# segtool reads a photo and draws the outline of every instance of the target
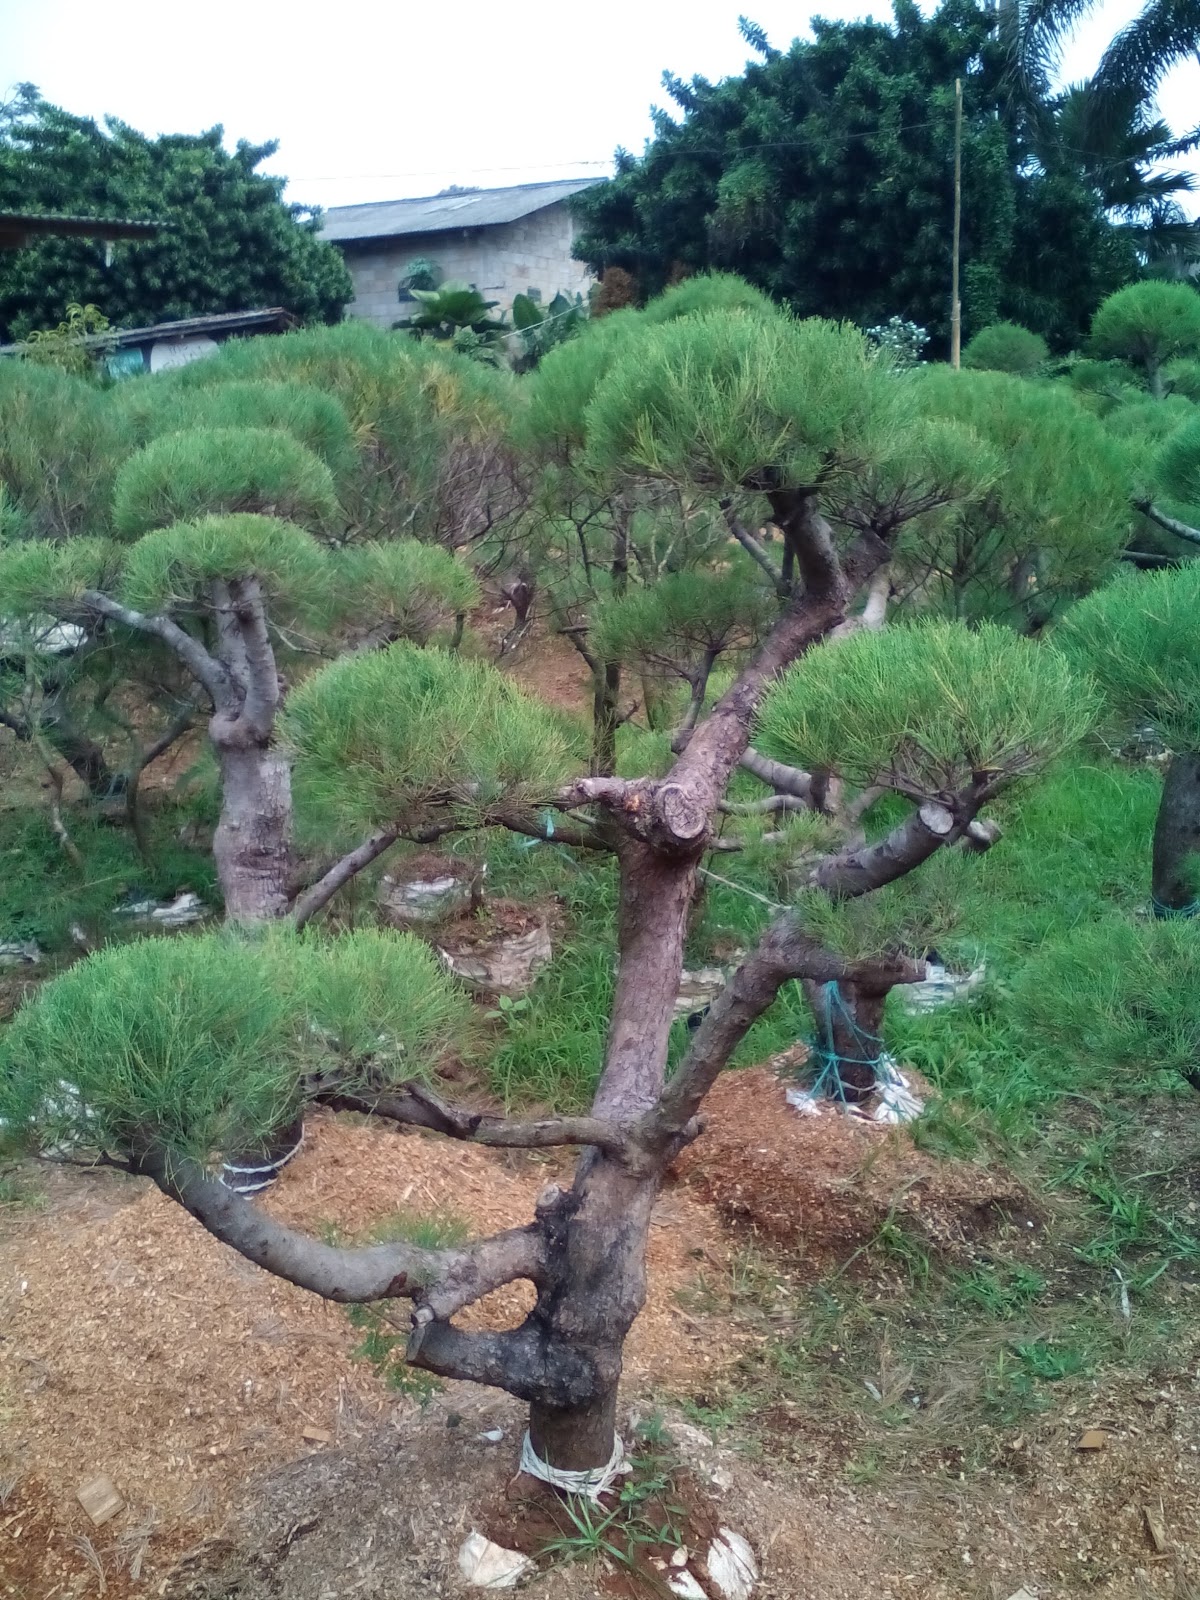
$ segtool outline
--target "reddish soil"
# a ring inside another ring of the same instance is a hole
[[[907,1132],[847,1116],[833,1106],[815,1118],[801,1116],[785,1101],[787,1082],[768,1066],[724,1074],[704,1102],[705,1133],[676,1162],[677,1173],[728,1222],[745,1227],[796,1262],[819,1272],[870,1241],[889,1217],[931,1245],[951,1253],[1005,1224],[1037,1225],[1039,1210],[1012,1175],[973,1163],[933,1158],[915,1149]]]
[[[16,1521],[0,1513],[0,1592],[41,1600],[76,1593],[89,1568],[80,1538],[89,1537],[113,1587],[131,1528],[152,1523],[144,1570],[154,1574],[227,1517],[247,1476],[326,1448],[303,1433],[314,1428],[341,1444],[381,1425],[397,1398],[371,1367],[352,1354],[361,1337],[343,1311],[262,1272],[218,1243],[145,1182],[60,1169],[49,1175],[49,1205],[42,1211],[0,1208],[0,1481],[20,1483]],[[268,1209],[290,1224],[357,1238],[397,1212],[453,1215],[483,1233],[528,1222],[539,1189],[562,1170],[555,1161],[503,1157],[418,1134],[400,1134],[343,1118],[311,1117],[304,1150],[265,1201]],[[685,1313],[677,1303],[700,1273],[723,1274],[727,1245],[716,1219],[682,1189],[663,1198],[649,1241],[649,1302],[628,1344],[626,1372],[630,1390],[708,1381],[743,1348],[714,1313]],[[113,1480],[129,1508],[100,1529],[93,1529],[74,1496],[79,1487],[102,1473]],[[519,1321],[531,1301],[528,1285],[513,1285],[469,1309],[464,1324],[503,1326]]]

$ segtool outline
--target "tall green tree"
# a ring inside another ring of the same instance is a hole
[[[167,226],[155,239],[112,243],[83,238],[48,238],[0,256],[0,337],[11,340],[62,321],[71,302],[97,305],[113,326],[132,326],[208,313],[281,305],[304,321],[337,322],[353,291],[341,254],[316,236],[317,214],[282,200],[284,180],[257,171],[277,145],[240,142],[232,153],[225,150],[219,125],[198,135],[174,134],[151,139],[113,117],[101,125],[49,104],[27,85],[0,113],[0,210],[161,219]]]
[[[779,52],[743,20],[742,31],[757,56],[742,75],[718,83],[665,76],[666,89],[682,116],[654,111],[654,137],[640,160],[619,151],[616,177],[572,202],[583,226],[577,252],[598,272],[615,265],[632,272],[652,294],[676,271],[721,268],[737,272],[799,312],[877,323],[897,312],[929,327],[939,340],[948,334],[953,188],[954,81],[963,78],[966,111],[963,168],[964,317],[968,333],[1004,316],[1022,322],[1062,347],[1076,341],[1099,299],[1134,273],[1133,250],[1107,222],[1099,197],[1071,168],[1031,162],[1029,143],[1009,115],[1004,55],[992,10],[971,0],[948,0],[928,19],[909,0],[896,0],[893,22],[813,23],[814,38]]]

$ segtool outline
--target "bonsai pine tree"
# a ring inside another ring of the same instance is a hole
[[[1195,646],[1200,621],[1200,564],[1190,561],[1177,568],[1125,576],[1088,596],[1066,613],[1059,631],[1064,643],[1099,683],[1111,709],[1126,729],[1153,729],[1171,753],[1153,837],[1151,885],[1154,911],[1157,916],[1192,916],[1200,906],[1200,663]]]
[[[1117,291],[1106,299],[1096,311],[1091,328],[1091,344],[1096,355],[1124,361],[1137,370],[1155,400],[1163,398],[1168,391],[1164,369],[1175,358],[1200,354],[1200,294],[1187,283],[1147,280]]]
[[[614,1436],[624,1340],[645,1299],[647,1236],[656,1196],[675,1154],[700,1133],[703,1097],[753,1022],[793,978],[869,999],[924,973],[923,959],[897,946],[858,955],[825,939],[818,908],[882,890],[963,837],[1000,786],[1029,774],[1082,728],[1086,701],[1059,656],[1008,631],[943,624],[840,636],[873,577],[893,556],[890,541],[869,528],[839,542],[820,506],[826,475],[845,476],[903,421],[904,392],[851,331],[718,312],[652,327],[613,358],[589,402],[585,444],[596,465],[637,485],[678,483],[713,505],[732,495],[764,495],[784,534],[780,584],[761,584],[771,613],[735,636],[741,663],[713,704],[700,704],[659,774],[588,774],[554,718],[487,666],[404,642],[339,658],[292,691],[282,724],[300,804],[338,841],[345,875],[398,835],[501,826],[542,834],[547,809],[561,844],[611,852],[618,876],[617,969],[603,1066],[588,1114],[520,1120],[449,1105],[433,1083],[438,1045],[453,1041],[457,1017],[448,978],[404,938],[371,934],[345,939],[272,927],[248,944],[237,931],[103,952],[43,988],[0,1039],[0,1117],[42,1149],[77,1145],[154,1182],[211,1232],[260,1266],[331,1300],[412,1302],[409,1362],[436,1374],[495,1385],[528,1402],[532,1468],[582,1473],[585,1486],[606,1482],[621,1453]],[[314,1101],[496,1147],[579,1147],[571,1184],[546,1187],[527,1226],[451,1250],[334,1247],[281,1224],[212,1177],[212,1153],[248,1145]],[[698,873],[717,836],[723,800],[757,724],[774,751],[888,785],[907,807],[885,837],[821,853],[795,906],[777,917],[716,999],[668,1081],[668,1044]],[[251,583],[265,591],[312,556],[303,531],[276,534],[265,582],[226,554],[235,541],[222,524],[208,581],[239,588],[250,622],[228,630],[234,660],[260,637]],[[536,1304],[519,1327],[495,1332],[459,1327],[458,1311],[516,1278],[533,1283]],[[181,544],[153,531],[151,553],[131,568],[141,582],[184,561]],[[94,594],[103,574],[81,557],[75,592]],[[715,585],[690,597],[688,615],[724,604]],[[228,617],[220,590],[208,624],[218,639]]]
[[[213,849],[228,918],[250,923],[283,916],[294,894],[289,761],[273,737],[282,691],[271,624],[305,615],[319,627],[341,606],[370,607],[385,636],[427,636],[432,619],[471,603],[474,580],[447,552],[406,541],[356,547],[347,558],[317,538],[337,527],[339,513],[330,469],[290,434],[276,429],[199,429],[160,436],[130,457],[118,474],[114,493],[113,528],[127,543],[89,539],[20,541],[0,548],[0,580],[7,612],[55,618],[93,635],[102,628],[153,640],[176,658],[211,711],[207,732],[220,768],[221,802]]]
[[[896,555],[903,589],[964,619],[993,616],[1030,631],[1042,626],[1062,605],[1104,578],[1120,555],[1130,527],[1132,476],[1126,450],[1063,389],[1030,383],[1002,372],[955,372],[945,367],[928,367],[915,375],[917,402],[926,417],[967,430],[976,442],[979,479],[976,491],[959,498],[946,513],[913,520]]]

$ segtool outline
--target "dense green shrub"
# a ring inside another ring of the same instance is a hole
[[[1046,342],[1041,336],[1013,322],[999,322],[982,329],[970,340],[962,352],[962,366],[973,369],[1005,372],[1019,376],[1033,376],[1046,362],[1049,354]]]

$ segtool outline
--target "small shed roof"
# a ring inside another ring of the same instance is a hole
[[[180,339],[197,336],[256,331],[285,331],[298,325],[296,317],[282,307],[200,315],[185,319],[134,328],[113,329],[100,334],[87,336],[80,341],[86,347],[101,349],[120,348],[164,340]],[[20,354],[25,347],[20,343],[0,346],[0,355]]]
[[[504,188],[451,191],[433,196],[328,208],[322,217],[321,237],[335,243],[492,226],[512,222],[565,199],[603,179],[599,178],[579,178],[519,185]]]
[[[34,237],[50,235],[59,236],[94,237],[108,240],[152,238],[162,231],[164,224],[150,219],[115,219],[93,218],[68,214],[34,214],[0,211],[0,249],[22,248]]]

